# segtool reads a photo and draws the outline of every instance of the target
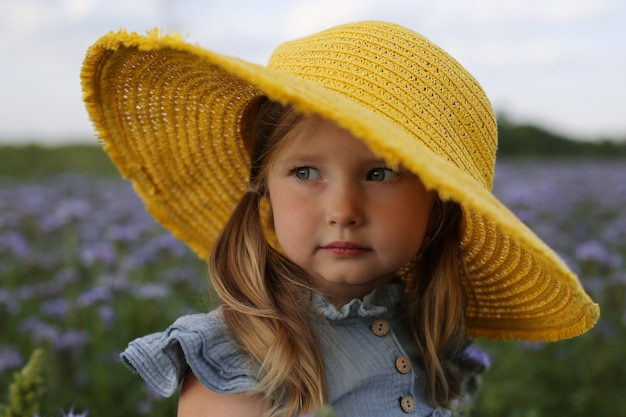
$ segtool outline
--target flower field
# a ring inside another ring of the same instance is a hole
[[[139,378],[128,371],[118,362],[118,354],[132,338],[162,329],[183,313],[209,310],[211,303],[204,264],[146,215],[143,206],[128,183],[118,178],[71,175],[56,175],[44,180],[0,179],[0,404],[14,372],[24,365],[33,349],[44,348],[46,389],[39,414],[43,417],[59,416],[60,410],[88,411],[89,416],[175,416],[176,398],[161,400],[148,391]],[[602,317],[596,328],[582,337],[550,344],[479,341],[492,356],[493,365],[484,378],[484,385],[474,408],[474,415],[508,417],[626,415],[626,401],[623,394],[626,383],[626,199],[626,160],[504,160],[498,164],[494,191],[522,219],[547,241],[578,274],[586,289],[601,306]]]

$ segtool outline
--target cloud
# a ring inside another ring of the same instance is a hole
[[[540,18],[552,21],[558,21],[581,22],[592,20],[606,15],[611,12],[614,5],[614,1],[608,0],[554,0],[552,1],[538,1],[532,6],[536,7],[535,12]]]
[[[527,24],[534,21],[547,21],[551,22],[560,21],[582,22],[609,13],[615,0],[482,0],[466,1],[458,0],[436,2],[433,8],[434,14],[433,18],[439,23],[452,22],[462,20],[483,24],[506,25],[520,23]]]
[[[313,2],[292,2],[293,6],[289,9],[285,16],[285,20],[283,25],[285,32],[298,36],[302,36],[329,28],[329,27],[351,21],[364,20],[377,11],[380,6],[380,2],[369,0],[346,0],[342,1],[334,0],[318,0]]]
[[[61,28],[69,23],[88,18],[93,15],[97,5],[96,0],[55,0],[49,1],[27,0],[22,0],[18,1],[6,1],[2,3],[0,18],[4,33],[13,33],[13,36],[19,35],[31,37],[35,37],[51,28]]]

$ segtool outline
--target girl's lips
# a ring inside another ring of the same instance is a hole
[[[370,251],[370,249],[366,248],[350,242],[333,242],[321,247],[321,249],[332,254],[343,257],[353,257],[362,255],[365,253]]]

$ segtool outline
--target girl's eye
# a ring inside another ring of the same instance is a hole
[[[399,175],[392,170],[388,168],[375,168],[368,172],[367,179],[369,181],[381,182],[385,181],[389,181],[394,179]]]
[[[299,179],[302,180],[315,180],[321,178],[320,172],[315,169],[316,168],[308,167],[298,167],[294,169],[294,176]]]

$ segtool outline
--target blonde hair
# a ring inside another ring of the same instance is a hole
[[[270,245],[264,230],[260,202],[266,193],[267,173],[276,154],[290,141],[300,138],[315,120],[270,100],[264,99],[250,105],[241,126],[252,126],[252,130],[243,132],[251,159],[250,190],[238,204],[209,257],[209,272],[213,286],[222,303],[224,319],[231,334],[241,349],[253,359],[259,370],[259,390],[273,401],[267,416],[290,415],[314,411],[329,401],[323,357],[315,331],[310,321],[310,306],[302,291],[308,290],[308,274]],[[455,348],[463,332],[463,298],[460,283],[455,279],[458,241],[447,243],[448,238],[458,235],[451,230],[457,227],[458,221],[450,227],[444,227],[451,216],[445,215],[435,222],[437,232],[422,259],[413,270],[413,279],[408,279],[404,317],[422,353],[429,384],[428,395],[434,405],[447,405],[459,392],[460,383],[446,355],[451,347]],[[439,213],[449,212],[447,203],[437,207]],[[417,279],[427,272],[429,279]]]
[[[468,339],[465,333],[465,325],[466,295],[463,290],[462,279],[467,276],[460,253],[460,233],[462,214],[461,206],[453,202],[443,202],[437,197],[431,213],[432,230],[428,232],[419,254],[419,258],[405,280],[407,284],[402,305],[401,313],[415,340],[421,353],[423,367],[426,375],[428,395],[434,406],[447,407],[459,396],[461,388],[461,376],[454,365],[453,360],[457,353],[467,345]]]

